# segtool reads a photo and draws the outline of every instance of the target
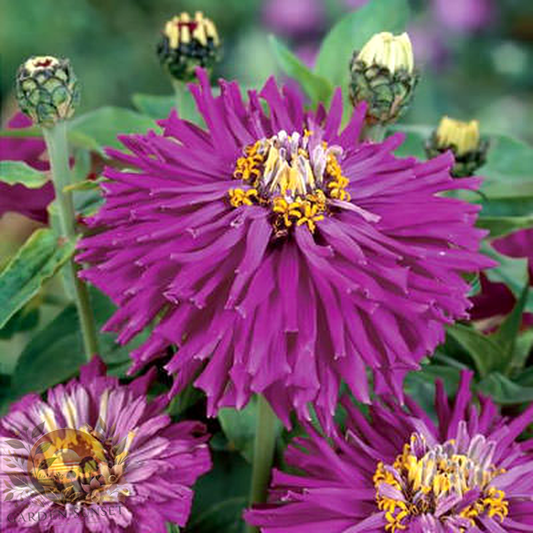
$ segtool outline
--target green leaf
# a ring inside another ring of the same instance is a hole
[[[249,464],[237,453],[218,451],[212,450],[213,467],[210,472],[200,478],[195,487],[195,491],[198,496],[194,501],[192,513],[187,526],[187,533],[241,533],[243,528],[242,513],[247,504],[251,472]]]
[[[58,240],[50,229],[38,229],[25,243],[0,274],[0,329],[4,326],[11,317],[38,293],[43,283],[53,276],[59,269],[74,253],[75,243]]]
[[[533,196],[503,197],[496,197],[492,196],[486,200],[481,202],[482,206],[482,216],[505,217],[515,217],[530,216],[533,212]]]
[[[321,102],[327,103],[333,91],[333,86],[328,80],[321,76],[314,73],[307,67],[283,44],[274,36],[270,36],[270,45],[280,66],[286,74],[299,82],[304,90],[314,103]]]
[[[154,95],[139,93],[137,93],[132,96],[132,101],[135,107],[142,113],[154,119],[160,119],[167,118],[176,103],[176,97],[173,95]]]
[[[436,419],[435,406],[435,380],[441,379],[445,387],[447,394],[451,396],[456,392],[460,377],[460,369],[453,367],[435,364],[430,364],[422,365],[420,370],[409,372],[406,377],[404,385],[405,393],[415,400],[433,419]]]
[[[501,363],[498,368],[503,371],[507,371],[511,368],[517,368],[514,356],[515,347],[519,330],[522,322],[522,318],[525,306],[527,302],[529,290],[529,282],[524,287],[524,288],[512,311],[505,319],[496,333],[490,337],[501,349]]]
[[[11,397],[14,399],[30,392],[42,392],[48,388],[68,379],[74,375],[85,361],[82,341],[75,305],[69,305],[53,320],[33,338],[20,355],[12,377],[11,388]]]
[[[483,191],[487,196],[501,198],[533,196],[533,147],[515,138],[500,134],[489,134],[490,144],[486,165],[478,172],[487,178],[483,186]]]
[[[36,327],[39,319],[39,309],[31,302],[17,311],[0,330],[0,339],[11,339],[16,333],[28,331]]]
[[[35,335],[21,353],[13,374],[9,396],[13,400],[29,392],[41,392],[75,375],[85,360],[82,337],[76,308],[74,304],[69,304],[60,314]],[[125,346],[116,345],[114,333],[100,333],[99,338],[99,354],[107,365],[109,374],[123,377],[130,363],[129,352],[146,340],[146,334],[141,335],[131,343]],[[104,324],[114,312],[116,308],[106,296],[90,287],[91,304],[95,319],[97,330],[101,329]]]
[[[455,340],[466,352],[474,362],[478,371],[481,376],[486,376],[490,371],[498,366],[502,356],[501,351],[497,344],[487,336],[468,326],[458,323],[447,327],[447,334]]]
[[[0,163],[0,181],[10,185],[21,184],[30,189],[42,187],[48,180],[47,175],[33,168],[24,162],[20,161],[2,160]]]
[[[353,52],[361,49],[364,44],[376,33],[387,31],[398,33],[404,30],[409,17],[409,8],[407,0],[371,0],[366,5],[342,18],[340,22],[335,25],[325,38],[321,47],[316,63],[315,72],[334,86],[341,86],[345,91],[348,87],[349,73],[349,65]]]
[[[518,335],[516,342],[514,354],[514,367],[519,368],[523,368],[526,364],[528,359],[532,352],[533,346],[533,328],[529,328]],[[528,370],[531,374],[532,379],[530,383],[533,387],[533,367],[530,367]],[[519,380],[523,373],[516,378]]]
[[[116,136],[120,134],[145,133],[149,129],[157,126],[152,118],[129,109],[114,107],[103,107],[96,110],[80,116],[76,118],[69,123],[69,138],[76,144],[93,150],[97,148],[102,151],[103,147],[109,146],[114,147],[121,147],[121,145]]]
[[[491,238],[501,237],[519,230],[531,228],[533,227],[533,215],[527,216],[485,216],[483,215],[478,218],[476,225],[481,228],[489,230]]]
[[[532,402],[533,400],[533,387],[523,386],[516,383],[500,373],[492,373],[479,383],[478,387],[480,391],[492,397],[495,402],[504,405],[509,405]]]

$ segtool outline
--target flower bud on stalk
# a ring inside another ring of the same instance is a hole
[[[397,36],[386,31],[373,36],[363,47],[360,52],[355,52],[352,58],[351,67],[350,98],[354,106],[363,101],[368,102],[367,121],[369,125],[385,125],[395,122],[406,110],[412,99],[419,76],[414,67],[414,60],[411,42],[407,33]]]
[[[195,69],[199,66],[211,70],[219,59],[220,53],[220,43],[217,31],[213,22],[198,11],[192,20],[189,14],[184,12],[168,21],[164,28],[161,40],[157,47],[157,53],[162,66],[167,69],[172,78],[184,82],[195,80]]]
[[[441,120],[439,125],[428,140],[425,147],[428,157],[434,157],[448,150],[452,151],[455,157],[455,163],[451,172],[454,177],[464,177],[473,175],[477,169],[481,167],[486,161],[486,159],[489,143],[486,139],[480,139],[479,124],[477,120],[466,122],[455,120],[445,116]]]
[[[74,113],[79,102],[80,92],[78,81],[67,59],[60,59],[50,56],[29,57],[18,69],[16,81],[16,94],[20,109],[41,127],[47,149],[61,228],[60,237],[73,245],[77,239],[76,226],[76,217],[71,194],[67,189],[72,183],[69,161],[69,154],[67,138],[67,121]],[[86,356],[88,360],[99,351],[95,325],[87,288],[78,276],[78,268],[71,259],[68,263],[67,291],[72,286],[81,326]]]
[[[79,83],[67,59],[60,59],[50,56],[35,56],[30,58],[19,67],[16,80],[16,94],[21,110],[36,123],[44,127],[51,127],[59,121],[67,119],[71,117],[79,103],[80,95]]]

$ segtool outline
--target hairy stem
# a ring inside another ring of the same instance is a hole
[[[50,128],[43,127],[43,134],[47,147],[59,216],[60,220],[62,237],[74,243],[77,237],[75,224],[76,220],[71,193],[64,190],[71,182],[71,176],[65,122],[59,122]],[[74,285],[74,296],[82,331],[85,353],[88,361],[94,355],[98,353],[97,335],[87,287],[83,281],[78,278],[78,267],[71,257],[68,266]]]

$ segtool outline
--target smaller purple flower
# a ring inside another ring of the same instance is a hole
[[[347,412],[346,433],[335,432],[329,442],[312,428],[308,428],[309,437],[296,439],[286,452],[286,463],[293,473],[274,471],[269,503],[246,512],[245,517],[250,524],[260,526],[263,533],[376,533],[380,532],[439,533],[515,533],[533,530],[533,439],[520,442],[516,439],[533,419],[533,406],[512,421],[500,416],[491,400],[481,396],[479,409],[473,402],[470,391],[471,373],[463,372],[454,404],[449,403],[442,383],[437,381],[436,396],[437,424],[410,398],[406,398],[406,408],[390,398],[370,406],[370,421],[345,397],[342,402]]]
[[[54,197],[53,183],[49,182],[42,187],[37,189],[30,189],[20,184],[10,185],[0,182],[0,217],[7,212],[16,212],[40,222],[46,222],[48,218],[46,208]],[[49,167],[48,163],[41,158],[45,150],[45,144],[42,139],[1,137],[0,142],[0,160],[22,161],[34,168],[41,171],[47,171]],[[16,129],[29,127],[32,123],[30,119],[21,113],[17,113],[8,123],[8,129]]]
[[[0,530],[6,533],[29,531],[63,533],[106,532],[113,533],[139,531],[157,533],[166,533],[166,521],[184,526],[189,516],[193,497],[192,484],[211,467],[205,428],[200,422],[173,423],[164,410],[168,400],[165,394],[147,402],[146,393],[156,369],[126,385],[120,385],[117,378],[105,376],[105,366],[97,357],[81,370],[80,378],[48,390],[45,401],[35,393],[23,397],[0,422]]]
[[[309,33],[317,33],[324,25],[325,20],[324,7],[321,0],[291,0],[290,2],[285,0],[266,0],[263,10],[263,20],[267,27],[280,34],[292,37],[308,37]]]

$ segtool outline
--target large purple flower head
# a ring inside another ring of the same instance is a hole
[[[286,424],[291,410],[308,419],[307,403],[312,401],[321,419],[330,418],[335,409],[340,381],[344,379],[358,399],[368,401],[365,365],[374,369],[378,390],[389,389],[401,394],[402,377],[443,340],[445,324],[467,315],[469,287],[460,274],[490,264],[477,251],[483,232],[473,227],[478,207],[440,193],[459,188],[475,189],[478,178],[453,180],[448,172],[453,158],[448,154],[427,162],[397,158],[391,153],[403,140],[398,134],[381,143],[359,142],[366,109],[361,105],[341,132],[342,102],[340,90],[334,95],[330,110],[304,111],[301,97],[287,86],[281,92],[271,78],[259,94],[251,90],[245,103],[236,83],[221,82],[221,95],[214,98],[205,73],[198,71],[200,83],[190,87],[207,127],[206,131],[178,117],[175,112],[161,123],[164,132],[120,137],[129,152],[108,151],[128,166],[127,170],[108,169],[105,175],[113,181],[104,185],[107,202],[90,223],[101,232],[82,241],[79,259],[91,265],[81,275],[113,298],[120,308],[105,328],[120,331],[119,342],[127,342],[149,324],[156,322],[148,341],[133,353],[135,370],[163,355],[172,344],[179,348],[165,368],[175,377],[174,393],[192,381],[207,393],[210,416],[221,406],[244,406],[252,393],[262,393]]]
[[[402,408],[395,399],[371,405],[369,421],[346,397],[342,402],[348,413],[345,433],[335,432],[330,442],[310,428],[308,438],[299,438],[287,449],[286,464],[299,474],[274,471],[269,503],[248,511],[245,516],[249,523],[260,526],[263,533],[377,533],[381,532],[438,533],[515,533],[533,530],[533,440],[518,442],[517,437],[533,419],[533,406],[512,422],[501,417],[491,399],[481,398],[479,408],[473,404],[470,389],[471,373],[463,372],[456,400],[450,405],[441,382],[437,383],[436,398],[437,424],[414,401],[407,399],[408,408]]]
[[[0,217],[7,212],[17,212],[40,222],[46,222],[48,218],[46,209],[54,196],[53,186],[51,182],[38,189],[30,189],[20,184],[10,185],[0,182]],[[48,163],[40,159],[45,150],[44,140],[38,139],[1,137],[0,142],[0,160],[22,161],[35,168],[42,171],[48,170]],[[26,128],[32,124],[31,120],[21,113],[17,113],[8,123],[8,129]]]
[[[166,533],[166,521],[184,526],[188,518],[193,496],[191,487],[198,477],[210,469],[210,459],[204,425],[197,422],[172,423],[169,416],[163,412],[167,399],[163,396],[147,402],[146,390],[153,376],[152,371],[126,386],[118,384],[118,379],[106,376],[103,364],[97,358],[81,370],[80,378],[48,390],[46,401],[34,394],[23,397],[0,422],[0,487],[0,529],[6,533],[20,533],[24,531],[84,533],[90,531],[117,533],[136,531]]]

